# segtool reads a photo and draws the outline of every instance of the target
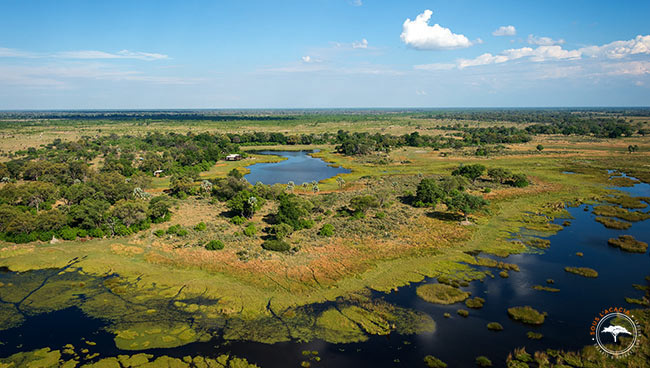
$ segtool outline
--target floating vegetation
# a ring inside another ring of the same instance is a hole
[[[469,286],[469,280],[458,278],[453,278],[449,276],[445,275],[438,277],[437,280],[440,284],[443,284],[451,286],[456,288],[461,287],[465,287]]]
[[[638,211],[629,211],[623,208],[615,206],[603,205],[594,207],[593,213],[599,216],[614,217],[632,222],[642,221],[650,218],[650,214]]]
[[[503,278],[508,278],[509,276],[509,275],[508,271],[504,270],[503,270],[499,272],[499,275]]]
[[[632,197],[628,195],[620,195],[613,197],[606,197],[605,200],[606,202],[619,205],[622,207],[630,209],[642,209],[648,206],[645,202],[649,199],[646,197]]]
[[[590,278],[594,278],[598,277],[598,273],[596,270],[586,267],[572,267],[568,266],[563,269],[567,272],[579,275],[585,277]]]
[[[610,238],[607,243],[611,246],[619,248],[624,251],[628,252],[637,253],[645,253],[648,247],[647,243],[637,240],[631,235],[623,235],[616,238]]]
[[[501,331],[503,330],[503,326],[500,323],[496,322],[490,322],[487,324],[487,328],[492,331]]]
[[[527,239],[526,244],[530,246],[542,249],[546,249],[550,247],[551,242],[547,239],[536,238],[532,238],[528,240]]]
[[[438,283],[436,284],[427,284],[419,286],[416,290],[417,295],[424,300],[431,303],[442,304],[451,304],[463,301],[469,297],[470,293],[448,285]]]
[[[185,345],[191,342],[202,341],[206,341],[210,339],[210,334],[195,331],[189,324],[183,323],[170,323],[166,325],[159,321],[155,323],[142,323],[131,326],[127,329],[112,329],[111,332],[115,333],[115,342],[117,347],[123,350],[142,350],[152,348],[167,348]]]
[[[426,355],[423,360],[426,366],[430,368],[446,368],[447,364],[435,357],[430,355]]]
[[[630,311],[641,327],[636,347],[626,354],[621,355],[614,359],[609,354],[603,354],[601,349],[594,345],[587,345],[582,349],[575,351],[563,351],[551,349],[546,349],[536,352],[532,355],[526,352],[524,348],[516,349],[508,355],[506,362],[506,366],[512,368],[555,367],[648,367],[648,358],[650,355],[650,344],[648,340],[650,333],[650,309],[638,309]],[[627,337],[621,337],[622,340]]]
[[[583,252],[576,252],[575,255],[579,257],[583,257],[584,256]]]
[[[442,315],[446,318],[451,318],[451,314],[447,312]]]
[[[488,358],[484,356],[478,356],[480,357],[476,357],[475,361],[478,366],[483,367],[491,367],[492,365],[492,361]]]
[[[211,358],[199,356],[192,357],[187,355],[181,359],[167,356],[161,356],[154,359],[154,356],[149,354],[121,355],[114,357],[103,358],[91,363],[79,365],[78,357],[73,357],[69,359],[62,358],[62,351],[43,348],[34,351],[17,353],[7,358],[0,359],[0,367],[4,368],[15,367],[46,368],[54,368],[58,367],[73,368],[78,366],[81,368],[120,367],[165,367],[184,368],[203,367],[226,368],[259,368],[257,365],[248,363],[248,360],[225,354],[220,355],[215,358]],[[88,360],[96,359],[97,355],[93,356],[87,356]],[[67,355],[72,355],[64,349],[63,353]]]
[[[521,306],[515,307],[508,308],[508,314],[512,319],[528,324],[538,325],[543,324],[546,314],[547,313],[541,313],[529,306]]]
[[[602,224],[606,227],[612,229],[624,230],[630,228],[632,224],[628,222],[618,220],[606,217],[596,217],[595,220],[596,221]]]
[[[478,266],[490,267],[491,268],[496,268],[504,270],[511,270],[519,272],[520,269],[518,265],[495,260],[490,258],[482,257],[477,257],[472,261],[467,262],[469,263]]]
[[[482,308],[486,300],[480,297],[475,297],[466,300],[465,303],[467,307],[475,309],[479,309]]]
[[[650,299],[647,298],[649,297],[644,296],[644,297],[640,299],[636,298],[625,297],[626,302],[631,304],[635,304],[643,306],[650,306]]]
[[[546,283],[549,284],[554,284],[554,280],[549,278],[549,279],[546,280]]]
[[[457,314],[463,317],[467,317],[469,316],[469,312],[466,310],[462,309],[458,309],[457,312]]]
[[[637,180],[632,179],[628,177],[620,176],[616,176],[614,177],[610,177],[609,181],[611,185],[621,187],[631,187],[640,182]]]
[[[531,331],[528,331],[527,333],[527,337],[532,340],[539,340],[543,338],[543,334]]]
[[[560,290],[561,289],[545,286],[539,285],[536,285],[532,286],[532,289],[540,291],[555,292],[559,292]]]

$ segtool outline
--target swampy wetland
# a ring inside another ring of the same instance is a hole
[[[466,367],[489,361],[495,366],[646,366],[649,357],[650,221],[650,143],[645,136],[648,112],[642,109],[629,112],[531,112],[523,123],[520,112],[377,112],[247,113],[235,116],[204,112],[201,119],[131,113],[125,116],[45,114],[3,115],[0,199],[0,366],[75,366],[360,367],[427,367],[439,360],[451,367]],[[599,312],[613,306],[631,309],[640,326],[638,348],[617,361],[597,352],[589,334],[590,323]],[[225,161],[226,154],[240,153],[242,161]]]

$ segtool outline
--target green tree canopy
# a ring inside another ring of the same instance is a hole
[[[425,178],[420,181],[417,187],[416,195],[415,200],[415,205],[423,207],[428,206],[435,207],[440,200],[445,196],[443,189],[438,185],[435,179],[429,178]]]
[[[458,175],[466,177],[471,180],[474,181],[480,177],[486,169],[484,165],[478,164],[472,164],[468,165],[462,165],[452,171],[452,175]]]

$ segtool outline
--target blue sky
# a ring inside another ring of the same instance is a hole
[[[395,1],[391,0],[213,1],[53,1],[1,0],[0,5],[0,109],[289,108],[356,107],[627,106],[649,106],[650,99],[650,1]]]

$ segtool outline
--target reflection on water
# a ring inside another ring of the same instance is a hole
[[[292,180],[297,186],[306,183],[317,182],[337,175],[341,173],[350,173],[349,169],[331,166],[320,158],[315,158],[309,155],[310,151],[261,151],[256,154],[275,155],[284,157],[287,159],[280,162],[272,163],[261,163],[252,165],[247,167],[251,172],[243,177],[252,184],[259,182],[269,185],[280,183],[285,184]]]

